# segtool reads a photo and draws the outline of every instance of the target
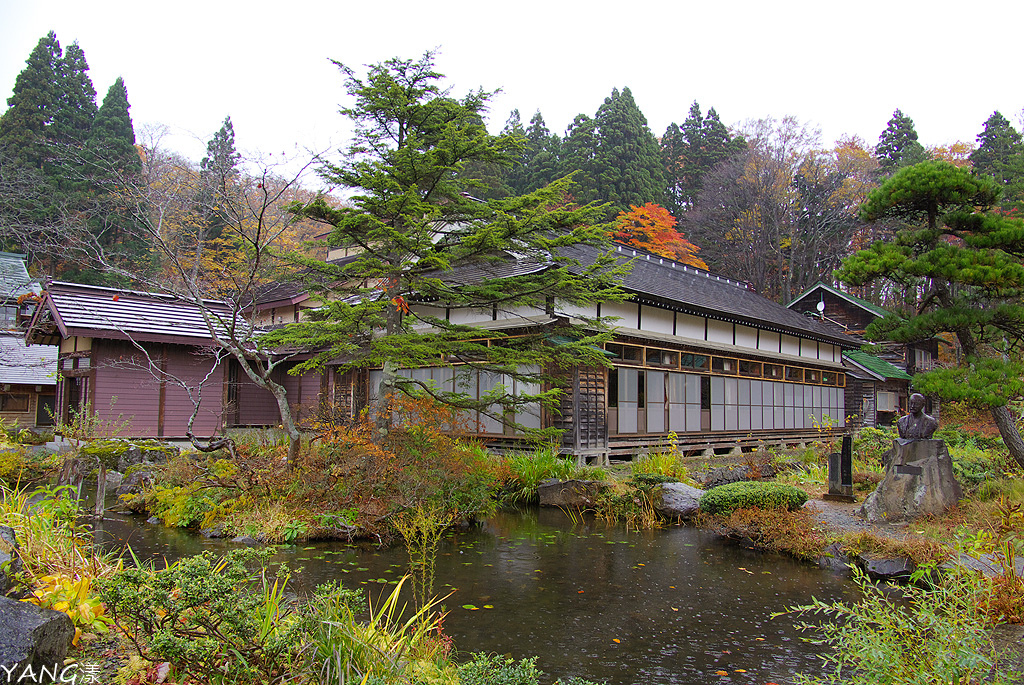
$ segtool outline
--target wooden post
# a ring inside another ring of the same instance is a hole
[[[105,509],[106,479],[106,469],[102,459],[98,459],[98,468],[96,500],[93,514],[97,517],[102,517]]]

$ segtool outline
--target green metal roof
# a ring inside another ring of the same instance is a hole
[[[902,370],[890,363],[882,359],[862,351],[856,350],[844,351],[843,355],[847,358],[859,365],[878,375],[888,379],[894,379],[911,380],[911,376]]]

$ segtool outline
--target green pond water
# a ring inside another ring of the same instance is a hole
[[[438,594],[453,593],[444,603],[449,612],[443,626],[461,653],[481,651],[522,658],[534,656],[549,680],[574,675],[615,685],[727,683],[788,683],[796,673],[822,674],[821,647],[803,641],[794,617],[769,618],[771,613],[814,598],[854,600],[857,591],[844,577],[777,555],[750,550],[686,526],[635,532],[593,521],[575,525],[559,510],[537,509],[499,513],[476,527],[451,532],[440,545],[436,571]],[[409,564],[403,547],[382,548],[334,542],[279,546],[276,558],[302,570],[289,585],[299,595],[326,581],[340,578],[348,587],[365,587],[373,598],[388,592]],[[97,538],[106,549],[122,549],[127,543],[140,559],[172,560],[208,549],[225,552],[238,544],[144,523],[143,518],[109,515],[96,526]]]

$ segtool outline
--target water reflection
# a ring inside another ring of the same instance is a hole
[[[575,675],[616,685],[788,682],[796,672],[821,673],[816,647],[802,642],[790,619],[769,620],[771,612],[811,599],[853,598],[854,589],[840,577],[791,560],[730,545],[697,530],[677,527],[637,533],[592,522],[576,527],[557,509],[499,513],[478,528],[453,532],[440,545],[437,569],[438,592],[454,592],[444,603],[450,611],[444,626],[462,652],[485,651],[522,658],[537,655],[537,665],[553,679]],[[280,547],[275,558],[304,568],[291,587],[301,593],[325,581],[341,578],[347,586],[366,586],[375,597],[403,573],[408,563],[403,548],[379,549],[371,546],[322,543]],[[121,549],[127,542],[140,559],[172,560],[207,549],[225,551],[235,544],[143,523],[138,519],[111,516],[103,521],[100,538],[108,549]]]

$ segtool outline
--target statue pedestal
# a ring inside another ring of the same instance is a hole
[[[953,475],[952,462],[943,440],[930,439],[926,440],[894,440],[893,445],[893,457],[887,468],[885,477],[874,492],[870,494],[857,513],[872,522],[908,521],[924,515],[940,514],[963,498],[962,488]]]

